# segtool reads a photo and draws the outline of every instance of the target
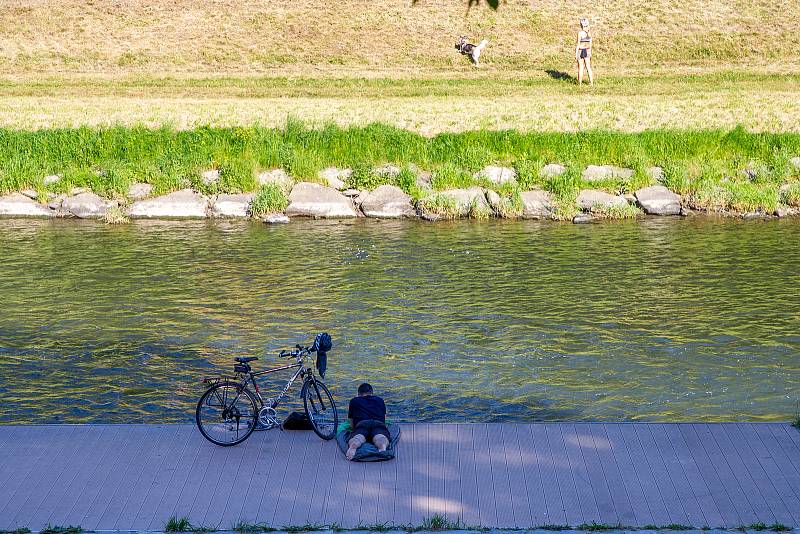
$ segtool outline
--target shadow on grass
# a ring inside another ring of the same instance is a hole
[[[556,80],[568,82],[575,82],[577,78],[565,72],[553,69],[546,69],[545,72],[552,78]]]

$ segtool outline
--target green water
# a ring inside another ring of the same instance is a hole
[[[276,363],[276,350],[311,340],[316,331],[329,331],[335,339],[327,377],[339,402],[344,405],[360,381],[369,380],[386,399],[394,419],[408,421],[665,420],[785,420],[797,413],[800,389],[800,221],[751,221],[673,218],[589,225],[503,221],[440,223],[362,220],[343,222],[301,221],[274,227],[248,222],[142,222],[119,226],[77,221],[0,221],[0,422],[189,422],[202,388],[198,378],[228,369],[234,355],[261,355],[258,366]]]

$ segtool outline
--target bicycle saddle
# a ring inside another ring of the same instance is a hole
[[[237,357],[236,356],[235,361],[242,363],[246,363],[251,361],[258,360],[258,357]]]

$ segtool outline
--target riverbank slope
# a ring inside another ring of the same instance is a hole
[[[111,5],[49,0],[32,3],[12,0],[0,14],[0,125],[16,128],[134,125],[188,129],[204,125],[281,127],[289,115],[318,128],[327,123],[364,126],[377,121],[424,134],[481,129],[508,129],[550,131],[680,129],[731,129],[739,124],[751,131],[800,132],[800,58],[785,51],[800,46],[800,36],[784,13],[791,11],[791,2],[697,2],[604,0],[583,6],[564,0],[504,2],[496,12],[483,5],[467,9],[465,0],[422,0],[411,5],[405,0],[352,1],[242,2],[223,0],[200,4],[185,0],[173,2],[135,0]],[[598,85],[579,91],[574,84],[574,36],[579,15],[592,20]],[[453,45],[458,34],[491,40],[478,70],[456,52]]]
[[[127,128],[24,131],[0,130],[0,142],[8,148],[0,156],[0,194],[5,194],[0,210],[5,215],[104,217],[111,209],[112,217],[149,217],[262,216],[272,213],[319,217],[422,217],[431,219],[469,217],[516,217],[572,219],[581,211],[603,218],[629,218],[643,214],[674,215],[692,210],[756,217],[792,215],[800,206],[800,134],[753,134],[740,129],[728,131],[651,131],[635,134],[607,132],[567,133],[533,133],[478,131],[428,137],[383,125],[355,128],[309,129],[291,120],[281,130],[258,127],[180,131],[168,129]]]

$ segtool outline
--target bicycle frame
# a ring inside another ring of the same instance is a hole
[[[288,381],[280,393],[273,401],[269,407],[274,408],[279,405],[281,401],[298,377],[303,377],[306,373],[311,374],[311,368],[305,369],[303,360],[299,360],[298,362],[288,365],[256,372],[251,371],[243,381],[243,387],[247,387],[247,382],[252,382],[255,390],[256,395],[261,405],[265,406],[264,400],[262,396],[255,377],[290,369],[297,368],[297,370]]]

